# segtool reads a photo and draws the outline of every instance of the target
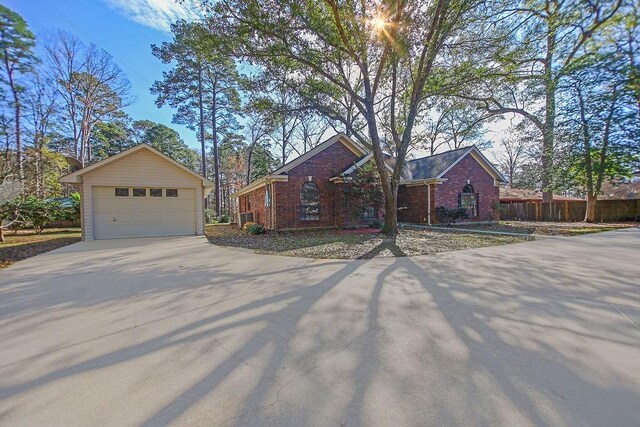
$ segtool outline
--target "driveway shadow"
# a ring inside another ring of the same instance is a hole
[[[637,268],[621,269],[621,263],[601,267],[608,255],[598,254],[592,240],[574,241],[568,249],[554,249],[554,241],[520,248],[521,253],[506,253],[496,248],[432,257],[402,258],[313,264],[298,263],[238,274],[220,264],[193,273],[197,281],[215,273],[217,285],[227,281],[232,289],[255,280],[274,286],[261,297],[189,318],[178,326],[161,329],[154,336],[63,367],[47,366],[47,372],[0,388],[0,401],[21,398],[72,378],[83,377],[106,368],[138,361],[170,348],[179,349],[196,344],[210,344],[225,351],[225,356],[217,359],[185,389],[167,387],[162,394],[172,398],[157,406],[143,421],[148,426],[182,422],[195,411],[211,424],[238,425],[386,425],[456,424],[463,425],[527,424],[632,425],[639,421],[640,383],[631,373],[640,368],[636,355],[640,342],[639,331],[614,309],[616,301],[637,302]],[[229,379],[240,375],[249,366],[253,375],[237,394],[232,416],[216,418],[228,402],[220,395]],[[184,295],[175,289],[146,287],[142,292],[164,294],[170,307]],[[622,242],[612,252],[628,255],[635,244]],[[86,301],[66,295],[69,303],[92,306],[97,300]],[[396,250],[389,241],[372,251]],[[157,365],[152,376],[163,377],[163,366]],[[587,269],[594,262],[599,264],[598,275]],[[45,298],[35,298],[41,309],[46,307]],[[63,304],[62,298],[49,304]]]

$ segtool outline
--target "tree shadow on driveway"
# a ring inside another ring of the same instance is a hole
[[[404,258],[283,266],[260,272],[226,276],[224,266],[203,270],[241,287],[245,281],[261,280],[262,291],[186,314],[178,326],[159,321],[155,332],[149,324],[151,338],[122,343],[102,352],[81,345],[65,351],[80,354],[81,361],[17,363],[9,367],[12,383],[0,387],[0,401],[27,407],[47,402],[40,396],[69,381],[96,381],[91,377],[118,367],[129,373],[116,385],[102,385],[101,390],[111,396],[112,405],[99,411],[119,411],[130,400],[147,400],[130,419],[148,425],[183,423],[230,425],[309,425],[529,424],[632,425],[638,421],[640,381],[630,373],[638,371],[639,332],[606,299],[627,300],[630,306],[616,305],[635,314],[633,293],[637,268],[612,263],[597,275],[585,268],[608,257],[597,254],[589,240],[552,254],[553,242],[542,242],[522,253],[506,253],[495,248],[432,257]],[[171,357],[186,358],[177,374],[187,378],[186,387],[173,385],[168,379],[177,362],[151,358],[170,350]],[[154,395],[145,395],[132,384],[147,381],[147,375],[164,384]],[[176,305],[183,293],[148,287],[149,292],[165,293]],[[55,404],[70,409],[74,406],[61,394]],[[14,373],[30,365],[26,380]],[[615,285],[606,277],[617,271]],[[144,372],[131,368],[144,364]],[[83,356],[95,350],[98,356]],[[40,411],[53,410],[45,405]]]

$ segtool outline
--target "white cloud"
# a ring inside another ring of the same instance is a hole
[[[165,32],[170,32],[170,25],[179,19],[192,20],[198,18],[198,10],[194,2],[186,1],[179,3],[175,0],[104,0],[108,5],[129,19],[140,24]]]

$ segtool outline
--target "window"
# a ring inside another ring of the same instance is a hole
[[[266,207],[270,207],[271,205],[271,190],[270,185],[267,185],[265,195],[265,205]]]
[[[133,188],[133,196],[136,197],[146,197],[146,189],[144,188]]]
[[[115,188],[115,196],[118,197],[128,197],[129,195],[129,189],[127,188]]]
[[[479,194],[475,192],[473,185],[468,180],[467,183],[463,188],[462,192],[458,196],[458,207],[461,208],[466,209],[468,217],[471,218],[477,217],[479,214]]]
[[[166,197],[178,197],[178,189],[166,189]]]
[[[162,197],[162,189],[152,188],[150,190],[150,197]]]
[[[371,205],[366,207],[365,207],[362,215],[362,219],[377,219],[377,215],[376,214],[377,210],[375,206]]]
[[[320,191],[318,186],[313,182],[305,182],[302,187],[300,195],[301,199],[301,210],[300,219],[305,221],[318,220],[320,219]]]

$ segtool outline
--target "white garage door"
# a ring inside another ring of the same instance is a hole
[[[196,234],[195,195],[195,189],[183,188],[116,187],[92,187],[93,209],[94,239],[165,236],[190,235]]]

